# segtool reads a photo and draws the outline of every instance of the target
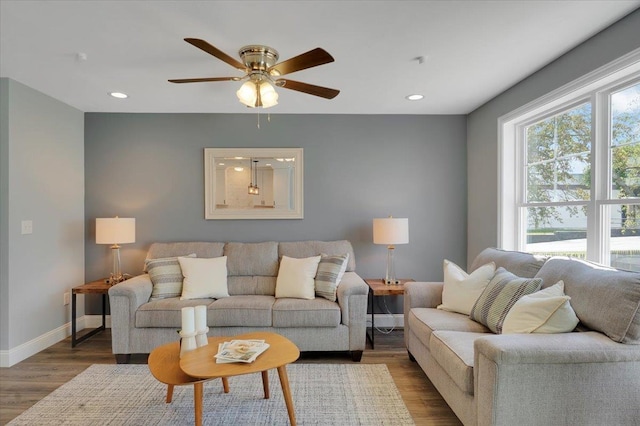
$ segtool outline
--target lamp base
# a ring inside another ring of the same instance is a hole
[[[396,279],[382,279],[382,280],[385,284],[386,285],[400,285],[401,283],[401,281]]]

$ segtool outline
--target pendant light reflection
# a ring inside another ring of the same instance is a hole
[[[254,165],[254,163],[258,163],[258,160],[256,160],[250,159],[250,166],[251,168],[250,173],[251,173],[250,177],[251,181],[248,187],[248,194],[253,195],[259,195],[259,188],[257,184],[257,164]],[[255,186],[253,182],[254,177],[254,173],[255,175]]]

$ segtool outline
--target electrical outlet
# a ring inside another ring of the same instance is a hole
[[[65,306],[70,304],[70,294],[69,292],[65,292],[63,296],[63,303]]]

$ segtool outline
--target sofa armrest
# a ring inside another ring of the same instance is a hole
[[[153,286],[148,274],[142,274],[112,286],[109,290],[109,296],[123,296],[131,299],[136,310],[140,306],[145,303],[148,302],[151,295]]]
[[[117,284],[109,289],[110,312],[112,335],[112,349],[114,354],[130,354],[130,341],[131,331],[135,326],[135,315],[138,308],[149,300],[152,292],[152,284],[148,274],[143,274]]]
[[[474,394],[477,399],[477,425],[552,424],[592,424],[632,424],[640,415],[640,346],[620,344],[597,332],[576,332],[551,335],[535,334],[513,335],[492,335],[476,339],[474,343]]]
[[[354,272],[345,272],[345,273],[337,289],[337,302],[340,306],[341,310],[343,324],[349,325],[349,320],[353,313],[350,313],[350,298],[354,296],[364,296],[364,314],[363,318],[365,326],[366,324],[367,297],[369,288],[362,278]]]
[[[366,342],[366,321],[368,297],[369,288],[362,278],[354,272],[346,272],[343,277],[337,289],[337,303],[339,304],[341,312],[342,324],[348,327],[349,331],[349,348],[355,360],[359,360],[361,355],[365,348]],[[353,354],[360,352],[359,356]]]
[[[412,308],[418,307],[429,308],[435,308],[442,303],[443,282],[409,282],[405,283],[404,304],[404,309],[405,315]]]

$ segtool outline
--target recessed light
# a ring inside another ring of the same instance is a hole
[[[124,93],[120,92],[109,92],[109,95],[115,98],[121,99],[125,99],[128,98],[128,95]]]
[[[420,94],[412,94],[407,96],[406,95],[406,99],[411,101],[415,101],[420,100],[424,98],[424,96]]]

